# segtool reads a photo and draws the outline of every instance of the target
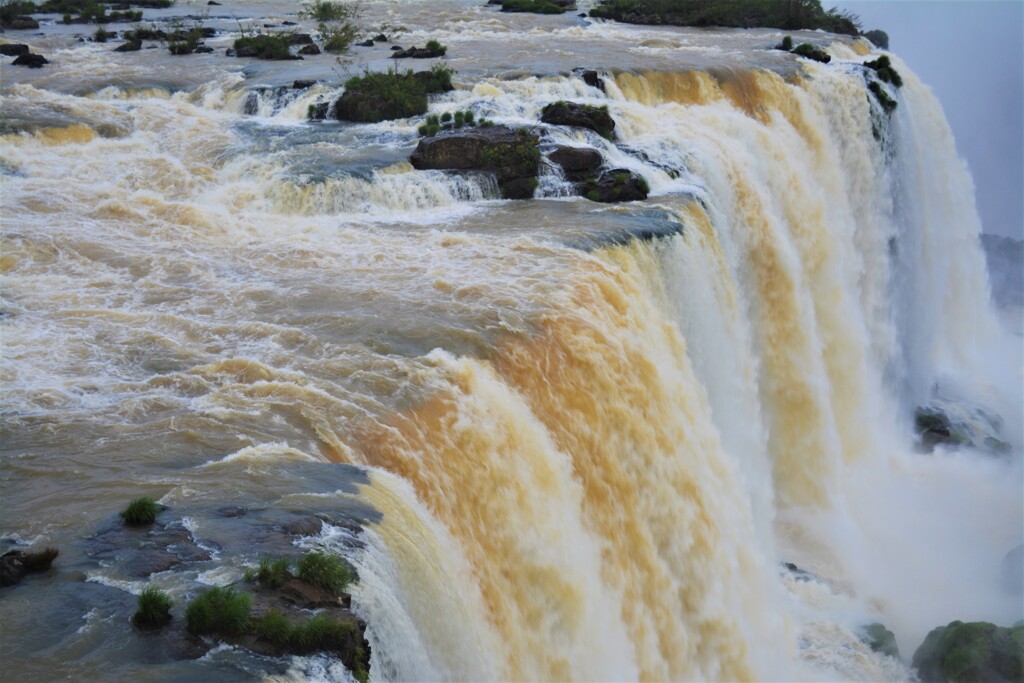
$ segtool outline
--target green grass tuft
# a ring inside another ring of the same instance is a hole
[[[262,585],[272,588],[277,588],[284,584],[288,579],[292,578],[290,570],[290,562],[284,558],[274,559],[267,557],[263,557],[260,561],[259,567],[256,573],[255,577]]]
[[[194,635],[216,633],[227,635],[238,635],[247,631],[250,625],[251,596],[246,593],[240,593],[232,588],[215,587],[206,591],[193,600],[186,609],[187,630]]]
[[[447,47],[436,40],[432,39],[425,44],[426,49],[430,50],[435,51],[442,56],[446,55]]]
[[[293,629],[287,617],[279,610],[273,609],[255,621],[255,633],[277,647],[285,648],[291,640]]]
[[[344,622],[321,615],[317,615],[292,630],[290,641],[295,650],[301,653],[307,653],[326,650],[339,650],[346,639],[350,637],[354,627],[350,622]]]
[[[317,552],[310,552],[299,559],[297,566],[299,578],[309,583],[330,591],[337,592],[343,591],[354,579],[352,572],[343,560],[339,557]]]
[[[132,619],[134,624],[141,627],[149,627],[162,626],[171,620],[170,609],[174,603],[167,593],[153,586],[147,586],[138,597],[137,610]]]
[[[256,58],[270,60],[286,60],[291,58],[290,49],[290,39],[288,34],[282,33],[274,34],[258,34],[250,36],[244,36],[234,41],[233,46],[236,51],[250,49],[256,52]]]
[[[120,514],[125,523],[129,525],[141,525],[152,524],[160,510],[159,506],[153,498],[149,497],[140,497],[131,501],[126,508]]]

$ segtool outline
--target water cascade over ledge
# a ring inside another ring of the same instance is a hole
[[[112,68],[109,49],[51,35],[52,70],[4,79],[2,157],[2,527],[7,545],[60,544],[62,566],[44,596],[24,585],[0,598],[0,654],[12,676],[27,678],[351,680],[351,674],[327,654],[272,660],[226,645],[197,658],[154,655],[128,623],[134,598],[148,582],[167,590],[182,608],[203,586],[237,583],[283,524],[273,511],[303,511],[324,520],[316,532],[274,544],[341,555],[355,567],[351,609],[366,623],[371,680],[914,680],[909,657],[931,629],[956,619],[1008,625],[1021,618],[1020,595],[1002,579],[1003,559],[1022,539],[1020,338],[1003,329],[992,307],[972,182],[935,96],[895,54],[889,56],[904,80],[891,113],[868,91],[870,44],[829,36],[829,65],[777,54],[777,31],[713,32],[498,14],[474,3],[367,3],[369,16],[408,24],[408,43],[439,35],[451,48],[457,88],[431,100],[431,113],[469,110],[498,123],[539,129],[545,156],[557,145],[599,149],[607,165],[643,177],[651,196],[640,202],[602,205],[571,194],[569,182],[547,161],[533,200],[503,200],[489,175],[416,170],[408,163],[420,118],[361,124],[305,121],[309,108],[342,92],[330,62],[241,69],[221,54],[197,56],[193,73],[168,76],[138,52]],[[89,540],[129,498],[157,496],[210,558],[144,576],[128,574]],[[971,447],[920,452],[914,432],[915,409],[944,400],[1008,445],[999,456]],[[539,124],[542,107],[560,99],[606,107],[617,125],[614,142],[585,129]],[[903,659],[874,652],[860,637],[872,621],[894,631]],[[292,16],[289,3],[235,3],[253,16]],[[284,88],[306,68],[323,81],[305,90]],[[571,73],[579,65],[599,70],[603,91]],[[124,83],[106,82],[108,68],[124,69]]]

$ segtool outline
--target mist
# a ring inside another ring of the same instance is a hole
[[[864,30],[883,29],[890,37],[889,49],[906,61],[939,98],[954,134],[959,155],[965,159],[974,178],[978,208],[984,232],[1005,235],[1020,239],[1024,236],[1024,116],[1024,3],[1013,1],[957,1],[953,2],[869,0],[841,2],[837,6],[860,15]]]

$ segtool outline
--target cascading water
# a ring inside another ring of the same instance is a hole
[[[4,85],[3,287],[5,538],[73,544],[140,486],[189,513],[189,533],[218,544],[217,564],[153,577],[182,601],[202,583],[231,583],[255,557],[215,512],[223,504],[346,511],[362,522],[361,533],[335,523],[298,543],[343,555],[359,569],[352,607],[367,623],[372,680],[910,680],[909,655],[930,629],[958,618],[1011,623],[1023,615],[999,581],[1000,560],[1022,537],[1019,339],[1004,339],[990,307],[971,183],[937,101],[900,60],[891,58],[905,81],[890,115],[865,90],[863,42],[834,42],[832,64],[800,63],[763,49],[777,33],[720,34],[602,24],[517,28],[524,19],[453,1],[437,10],[370,2],[370,15],[416,25],[410,39],[441,35],[457,54],[487,40],[503,46],[490,57],[456,61],[458,89],[433,99],[431,112],[469,110],[502,124],[538,126],[552,145],[596,147],[610,166],[641,174],[652,191],[644,203],[601,206],[573,196],[559,170],[544,172],[534,201],[505,202],[490,175],[416,171],[407,162],[419,120],[353,125],[305,122],[308,107],[338,96],[337,86],[282,87],[301,71],[263,72],[247,81],[211,56],[184,90],[172,91],[149,76],[143,55],[131,58],[131,88],[100,82],[110,54],[86,45],[67,74]],[[26,592],[2,604],[3,657],[22,676],[141,676],[145,657],[139,646],[108,662],[127,625],[110,597],[78,621],[89,596],[38,610],[76,625],[45,634],[34,626]],[[914,408],[935,398],[938,386],[981,401],[1003,416],[1012,453],[994,459],[971,450],[916,453],[911,426]],[[618,127],[615,143],[588,131],[537,124],[543,105],[561,99],[607,106]],[[157,678],[216,679],[226,671],[265,672],[267,667],[230,648],[161,665]],[[331,659],[299,657],[278,673],[282,679],[330,680],[350,676]],[[138,592],[143,586],[73,550],[63,555],[94,583]],[[858,628],[875,620],[895,631],[905,661],[877,654],[858,639]],[[567,74],[577,58],[549,48],[553,37],[602,63],[603,91]],[[547,77],[512,73],[511,64],[550,60]],[[266,2],[251,12],[292,11]]]

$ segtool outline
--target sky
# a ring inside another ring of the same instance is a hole
[[[821,4],[849,10],[860,15],[864,30],[880,28],[890,36],[890,50],[904,60],[938,97],[953,131],[959,155],[967,161],[975,183],[978,208],[984,232],[1024,238],[1024,30],[1024,0],[826,0]]]

